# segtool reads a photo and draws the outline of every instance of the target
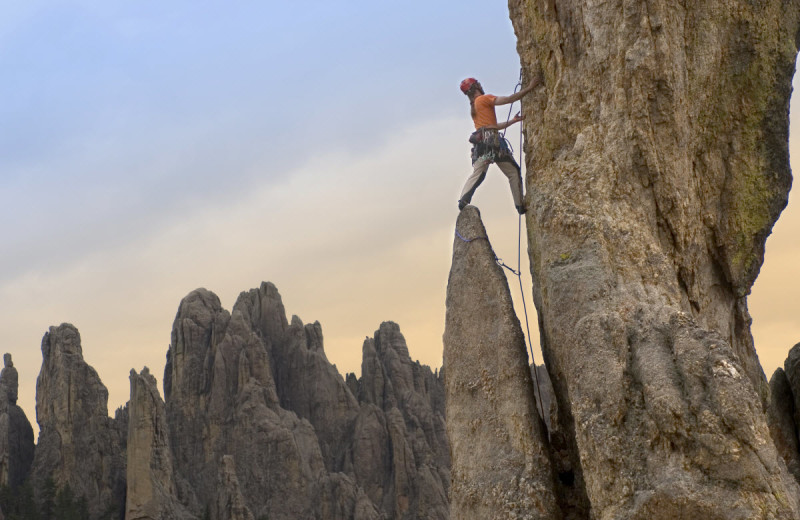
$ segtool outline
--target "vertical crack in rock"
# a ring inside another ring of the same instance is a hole
[[[447,424],[452,456],[451,517],[458,520],[479,518],[538,519],[561,519],[544,426],[535,409],[535,399],[524,338],[514,309],[505,275],[497,263],[476,207],[469,206],[460,213],[456,226],[457,232],[469,242],[457,236],[454,241],[453,260],[448,283],[444,354]]]
[[[746,297],[763,261],[765,239],[786,203],[791,180],[788,162],[788,104],[797,50],[800,9],[798,2],[724,0],[708,3],[631,0],[620,3],[577,1],[509,0],[509,8],[525,79],[543,70],[546,85],[524,99],[528,242],[545,359],[553,382],[560,419],[580,462],[592,518],[663,519],[800,518],[800,491],[771,437],[765,417],[770,391],[753,347]]]

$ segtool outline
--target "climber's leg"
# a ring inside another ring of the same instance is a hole
[[[508,179],[515,206],[523,213],[524,207],[522,192],[521,170],[519,166],[513,158],[508,158],[496,163],[498,166]]]
[[[459,209],[463,209],[464,206],[470,203],[474,192],[484,179],[491,161],[487,158],[483,158],[476,160],[473,164],[473,171],[467,180],[462,191],[459,201]]]

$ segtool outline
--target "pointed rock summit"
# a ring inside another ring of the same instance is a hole
[[[108,392],[95,370],[84,361],[80,335],[72,324],[63,324],[58,327],[51,327],[42,340],[43,365],[37,382],[36,407],[40,432],[33,463],[32,482],[35,490],[43,490],[48,479],[52,479],[58,490],[68,485],[76,497],[85,497],[88,503],[91,520],[97,519],[111,511],[121,515],[124,510],[125,478],[124,439],[126,432],[121,431],[117,422],[109,417],[107,408]]]
[[[467,206],[458,217],[453,248],[453,259],[447,289],[446,326],[444,336],[444,368],[446,372],[447,422],[452,458],[451,518],[458,520],[481,518],[529,519],[557,519],[562,517],[557,502],[554,476],[548,451],[547,434],[537,413],[525,341],[513,305],[505,274],[497,262],[478,211],[474,206]]]
[[[4,354],[4,367],[0,373],[0,486],[4,485],[14,488],[21,485],[28,476],[34,455],[34,443],[32,427],[23,410],[16,405],[18,393],[18,373],[13,364],[11,354]]]

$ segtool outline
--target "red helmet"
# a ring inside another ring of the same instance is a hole
[[[460,87],[461,91],[465,94],[478,82],[475,78],[468,78],[466,79],[465,79],[461,82]]]

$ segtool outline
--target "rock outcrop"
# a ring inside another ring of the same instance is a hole
[[[572,481],[572,504],[571,516],[603,519],[744,518],[800,518],[800,490],[772,440],[765,416],[770,391],[753,348],[746,298],[762,264],[765,240],[786,202],[791,180],[788,162],[788,103],[800,29],[800,4],[773,0],[755,3],[731,0],[710,3],[541,1],[509,0],[525,82],[542,73],[545,85],[524,98],[525,132],[528,249],[544,359],[553,384],[558,412],[550,451],[567,488]],[[482,358],[470,360],[478,367],[489,361]],[[483,302],[483,294],[463,295]],[[469,331],[469,323],[452,323]],[[448,389],[454,388],[448,367]]]
[[[91,520],[109,514],[121,517],[125,506],[125,457],[123,449],[127,432],[122,431],[116,421],[108,416],[107,404],[108,393],[94,369],[84,361],[79,331],[69,323],[57,327],[51,327],[42,340],[43,365],[37,382],[36,409],[40,432],[33,463],[31,478],[35,490],[44,490],[47,479],[52,479],[58,490],[69,485],[75,497],[83,497],[88,501]]]
[[[460,213],[456,226],[458,234],[454,239],[453,258],[447,290],[446,326],[444,336],[444,365],[446,370],[447,424],[452,456],[451,518],[456,520],[482,518],[527,519],[559,519],[563,517],[557,502],[557,494],[545,428],[536,410],[536,402],[524,337],[514,310],[506,278],[496,259],[476,207],[468,206]]]
[[[443,389],[437,375],[411,360],[396,324],[383,324],[373,340],[365,342],[365,359],[361,381],[351,377],[349,386],[325,356],[320,324],[305,325],[295,316],[289,324],[278,291],[268,283],[240,295],[230,314],[221,307],[218,297],[201,288],[183,299],[176,317],[165,372],[165,402],[175,466],[179,499],[197,516],[208,510],[222,514],[223,504],[240,503],[256,517],[377,520],[383,514],[390,518],[447,518],[448,505],[446,492],[449,464],[443,418]],[[236,477],[238,491],[218,496],[220,474],[229,483]]]
[[[125,520],[181,520],[193,518],[178,501],[166,417],[165,406],[158,392],[155,379],[146,367],[138,375],[133,369],[130,374],[131,393],[128,406],[127,469],[126,474],[127,490],[126,497]]]
[[[13,488],[22,484],[28,476],[34,455],[34,441],[32,427],[23,410],[17,405],[18,389],[18,373],[14,365],[10,354],[4,354],[4,367],[0,375],[0,486],[9,486]]]

